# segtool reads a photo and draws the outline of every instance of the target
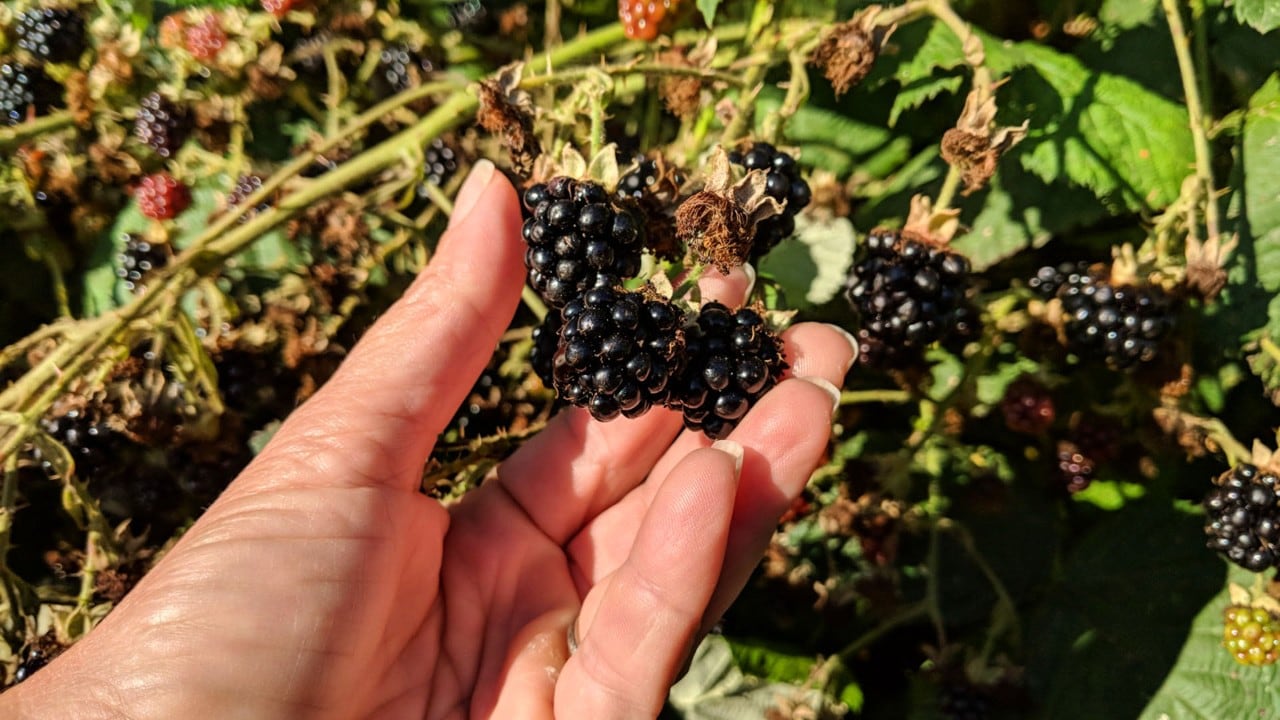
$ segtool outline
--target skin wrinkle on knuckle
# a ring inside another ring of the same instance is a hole
[[[635,711],[643,710],[638,705],[638,696],[644,689],[634,678],[639,676],[614,667],[609,659],[593,643],[582,646],[574,659],[579,661],[582,672],[593,682],[595,688],[601,691],[622,705],[624,709]]]

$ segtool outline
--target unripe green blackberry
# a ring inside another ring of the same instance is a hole
[[[670,404],[673,379],[682,371],[685,347],[681,312],[672,302],[605,287],[590,290],[565,305],[557,352],[553,360],[553,386],[565,401],[588,409],[597,420],[609,420],[619,416],[636,417],[648,411],[651,406]]]
[[[1241,464],[1234,469],[1215,479],[1215,486],[1202,502],[1207,515],[1205,529],[1208,547],[1218,552],[1232,562],[1247,570],[1258,573],[1280,563],[1280,493],[1280,477],[1269,471],[1264,471],[1250,464]]]
[[[625,279],[632,277],[639,271],[642,246],[640,225],[630,213],[612,202],[603,187],[593,182],[557,177],[544,184],[536,184],[524,193],[524,205],[529,215],[523,226],[522,234],[528,246],[525,259],[531,285],[552,307],[563,307],[577,296],[598,285],[602,277]]]
[[[678,379],[674,399],[681,407],[685,426],[690,430],[701,431],[714,440],[726,437],[758,399],[776,384],[787,366],[782,353],[782,343],[768,328],[760,315],[749,309],[733,311],[719,302],[708,302],[700,309],[696,323],[686,331],[687,365]]]
[[[1243,605],[1230,605],[1224,609],[1223,645],[1238,663],[1255,666],[1272,665],[1280,658],[1280,619],[1265,609]]]

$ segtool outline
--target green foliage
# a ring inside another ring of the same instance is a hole
[[[1280,27],[1280,5],[1270,0],[1236,0],[1231,4],[1234,6],[1236,18],[1242,23],[1248,24],[1258,31],[1265,33]]]
[[[708,26],[713,25],[716,13],[722,0],[697,0],[697,5],[698,9]]]

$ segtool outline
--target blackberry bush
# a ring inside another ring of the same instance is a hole
[[[27,51],[34,57],[42,62],[69,63],[77,61],[85,49],[85,21],[77,10],[69,8],[33,8],[20,16],[14,30],[18,47]]]
[[[971,290],[970,266],[968,260],[961,255],[891,231],[873,231],[867,238],[852,269],[848,284],[847,296],[861,322],[857,337],[861,346],[860,361],[882,367],[899,359],[908,359],[934,342],[966,337],[977,331],[977,317],[967,298]]]
[[[1275,566],[1280,559],[1280,551],[1276,546],[1280,541],[1280,478],[1274,473],[1249,464],[1241,464],[1215,480],[1215,486],[1205,498],[1203,503],[1207,516],[1205,531],[1208,536],[1208,546],[1244,569],[1259,572]]]
[[[524,205],[530,216],[523,225],[523,236],[528,246],[525,258],[530,284],[553,307],[563,307],[578,295],[597,285],[604,278],[630,278],[639,271],[642,245],[640,224],[630,213],[611,202],[604,188],[593,182],[557,177],[544,184],[534,185],[524,193]]]
[[[190,135],[192,128],[192,121],[187,110],[173,102],[158,92],[151,92],[140,101],[138,114],[135,119],[134,134],[137,140],[148,146],[162,158],[167,159],[173,156]]]
[[[766,172],[766,194],[785,205],[782,214],[765,219],[758,224],[749,257],[753,261],[768,253],[775,246],[795,232],[795,218],[801,210],[808,206],[812,198],[810,187],[800,174],[795,158],[767,143],[760,142],[752,145],[744,151],[729,152],[730,161],[749,170],[762,170]]]
[[[1244,665],[1258,666],[1275,664],[1280,657],[1280,618],[1263,608],[1252,607],[1245,605],[1229,605],[1224,610],[1223,645],[1237,662]]]
[[[619,416],[636,417],[648,411],[652,406],[670,404],[673,380],[682,370],[685,346],[681,312],[671,302],[602,286],[590,290],[564,307],[563,321],[552,369],[555,389],[566,402],[588,409],[597,420],[609,420]]]
[[[62,89],[57,83],[47,76],[42,66],[33,66],[10,60],[0,64],[0,114],[7,125],[15,125],[26,121],[30,115],[41,116],[62,103]]]
[[[781,342],[768,328],[760,315],[751,309],[732,310],[719,302],[708,302],[699,311],[696,321],[686,332],[687,366],[677,380],[675,399],[682,410],[685,425],[688,429],[703,432],[714,440],[726,437],[756,401],[777,383],[786,367]]]

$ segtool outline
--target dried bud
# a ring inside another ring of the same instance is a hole
[[[523,65],[516,63],[503,68],[493,79],[481,83],[479,87],[480,107],[477,116],[478,123],[489,132],[502,134],[504,143],[511,154],[514,168],[518,172],[524,174],[528,172],[534,161],[542,152],[541,146],[533,130],[533,114],[532,103],[527,94],[519,89]]]
[[[741,180],[733,184],[733,172],[727,154],[718,147],[710,160],[711,170],[704,188],[680,205],[676,212],[676,233],[700,262],[713,264],[724,273],[746,261],[752,247],[757,223],[781,213],[782,206],[765,192],[766,173],[758,170],[750,172]]]
[[[996,166],[1001,155],[1024,138],[1027,132],[1028,122],[1016,127],[994,127],[996,108],[994,96],[975,90],[968,95],[964,109],[955,127],[945,132],[941,144],[941,154],[948,163],[961,171],[965,188],[963,192],[967,195],[984,187],[996,171]]]
[[[881,9],[879,6],[870,6],[846,22],[834,26],[825,33],[810,58],[810,63],[821,68],[833,87],[837,99],[867,76],[887,39],[897,26],[877,27],[875,20]]]

